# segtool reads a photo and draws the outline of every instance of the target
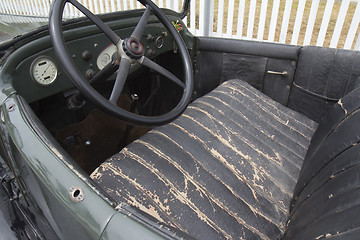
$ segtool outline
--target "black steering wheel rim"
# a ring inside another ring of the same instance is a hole
[[[166,28],[172,36],[178,47],[178,51],[183,65],[185,85],[182,97],[176,106],[170,111],[162,115],[156,116],[145,116],[132,113],[112,104],[92,87],[79,71],[73,61],[65,45],[62,28],[62,14],[66,3],[73,0],[57,0],[53,2],[50,13],[49,27],[52,43],[57,57],[64,70],[73,83],[86,98],[94,103],[99,108],[105,112],[120,119],[128,124],[149,126],[160,125],[170,122],[180,115],[186,108],[190,100],[193,86],[193,76],[191,60],[185,44],[179,33],[172,24],[165,14],[150,0],[137,0],[143,4],[143,5],[151,8],[151,10],[154,14]]]

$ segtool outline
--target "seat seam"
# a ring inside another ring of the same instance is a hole
[[[303,115],[294,111],[295,112],[286,112],[281,109],[282,108],[287,109],[289,109],[285,107],[280,104],[278,105],[282,107],[281,108],[276,107],[275,105],[269,103],[269,102],[273,102],[274,104],[278,103],[273,100],[265,95],[257,93],[258,92],[253,91],[253,89],[245,87],[244,85],[237,83],[239,82],[234,82],[235,85],[239,86],[244,90],[250,93],[256,97],[258,97],[256,99],[260,98],[262,100],[261,102],[263,106],[264,107],[269,106],[276,111],[286,117],[291,118],[297,122],[300,125],[306,129],[311,130],[309,131],[314,131],[314,128],[310,127],[306,124],[301,121],[297,120],[294,115],[298,115],[312,123],[314,122],[310,119],[309,119]],[[224,86],[232,89],[235,87],[233,86]],[[239,91],[244,94],[244,93],[237,89],[237,91]],[[251,96],[252,100],[255,98]],[[295,129],[296,130],[295,126],[293,126]],[[291,115],[288,114],[290,113]]]
[[[257,126],[253,124],[246,118],[239,114],[233,109],[230,110],[233,111],[233,112],[243,119],[253,127],[257,132],[263,136],[265,136],[268,140],[273,141],[280,147],[286,150],[287,150],[294,155],[297,159],[302,161],[304,157],[302,157],[280,142],[278,142],[276,138],[271,138],[270,135],[267,130],[265,130],[261,131]],[[239,127],[244,131],[251,135],[259,141],[263,140],[259,138],[261,136],[257,136],[257,135],[250,132],[240,124],[239,124],[235,121],[232,119],[228,118],[228,120],[232,122],[234,124]],[[197,101],[197,103],[203,104],[213,109],[214,110],[219,112],[222,116],[226,117],[226,115],[222,112],[215,108],[210,104],[206,102],[202,101]],[[279,155],[281,154],[282,157],[298,169],[300,170],[301,168],[301,164],[297,164],[285,158],[284,154],[280,152]],[[268,144],[265,145],[270,148],[272,147]],[[222,104],[224,103],[220,102],[218,102]]]
[[[241,178],[239,180],[243,182],[247,185],[254,191],[258,194],[262,196],[264,198],[268,200],[268,201],[273,203],[277,205],[279,209],[281,209],[283,212],[289,214],[287,213],[289,212],[282,208],[284,207],[278,205],[277,201],[275,199],[271,198],[267,195],[265,195],[262,193],[257,191],[256,189],[251,183],[246,181],[246,178],[243,178],[240,174],[239,176],[238,173],[236,174],[237,178]],[[172,123],[169,124],[177,128],[186,133],[190,134],[182,127],[176,124]],[[200,139],[195,136],[194,135],[196,141],[202,142],[201,139]],[[203,145],[205,145],[208,150],[209,148],[204,142]]]
[[[281,119],[274,114],[271,114],[260,107],[258,105],[256,102],[255,104],[257,108],[258,106],[257,110],[261,111],[263,113],[260,113],[262,116],[267,115],[277,123],[282,126],[284,126],[297,135],[304,140],[301,140],[305,142],[310,142],[310,137],[306,136],[305,134],[294,128],[290,126],[289,125],[290,121],[285,121]],[[217,93],[230,98],[237,102],[243,106],[246,106],[246,104],[238,99],[234,96],[233,95],[229,95],[227,92],[219,90],[214,90],[213,93]],[[257,115],[252,108],[247,107],[245,107],[255,115]],[[278,129],[278,126],[274,123],[275,124],[270,124],[273,126]],[[305,146],[301,144],[304,144],[302,143],[298,143],[301,147],[305,148]],[[246,95],[244,95],[240,92],[242,96],[246,98]],[[210,96],[206,96],[204,97],[208,97]],[[253,102],[253,101],[254,100],[250,101]]]
[[[188,172],[179,165],[177,164],[168,156],[159,149],[153,145],[149,143],[141,141],[140,143],[144,144],[148,149],[158,155],[158,156],[172,165],[188,179],[190,179],[191,183],[195,185],[197,188],[201,188],[202,189],[202,193],[206,196],[208,200],[215,204],[220,208],[224,210],[228,215],[235,219],[235,221],[242,225],[248,226],[248,229],[251,230],[251,228],[255,229],[260,232],[257,228],[247,223],[235,212],[230,209],[220,201],[217,197],[212,194],[207,192],[205,186],[204,188],[203,184],[194,179]],[[252,205],[246,204],[249,208],[251,212],[255,215],[261,215],[264,219],[273,224],[279,229],[281,229],[281,228],[258,212],[254,211],[256,210],[249,207]],[[222,185],[223,185],[230,191],[226,186],[228,186],[223,183],[225,182],[220,181]],[[158,153],[155,152],[158,151]]]
[[[253,206],[236,193],[234,189],[229,185],[222,181],[208,169],[207,169],[205,165],[198,161],[197,160],[191,153],[182,148],[180,144],[178,143],[173,139],[172,139],[166,134],[162,132],[156,131],[151,131],[150,134],[156,134],[164,136],[167,139],[175,144],[182,151],[186,154],[190,156],[196,164],[198,164],[210,175],[215,179],[218,181],[222,182],[225,187],[237,198],[239,199],[247,205],[251,210],[251,211],[255,212],[255,210]],[[281,210],[286,216],[289,212],[274,203],[277,201],[272,201],[266,198],[261,194],[256,191],[256,189],[252,188],[250,183],[244,180],[246,179],[241,179],[240,180],[241,176],[233,170],[228,166],[227,166],[221,161],[220,161],[223,166],[233,173],[236,178],[240,181],[244,183],[249,189],[249,190],[253,192],[254,197],[255,201],[257,198],[255,194],[254,196],[254,191],[261,196],[267,201],[270,203],[274,204],[277,206],[277,210]],[[276,220],[270,216],[266,214],[266,215],[260,212],[255,213],[263,216],[265,220],[271,221],[271,217],[273,221],[277,221]],[[273,224],[281,230],[281,226],[275,223]],[[211,155],[215,158],[219,158],[217,156]]]
[[[186,204],[194,213],[199,214],[202,216],[203,220],[207,220],[205,222],[212,228],[219,233],[221,232],[224,236],[229,236],[225,231],[218,226],[204,213],[199,209],[196,206],[193,202],[183,196],[182,195],[180,190],[175,187],[173,183],[157,169],[154,169],[153,166],[149,165],[143,158],[139,156],[135,153],[127,149],[126,148],[129,158],[130,156],[130,159],[137,162],[149,170],[149,172],[153,174],[162,182],[166,185],[167,184],[175,191],[176,195],[174,194],[175,198],[176,198],[180,201],[182,201],[177,198],[181,197],[185,202],[190,204]],[[136,159],[132,158],[135,157]]]
[[[213,200],[209,195],[204,189],[202,185],[197,183],[191,176],[186,176],[189,177],[188,181],[190,180],[194,185],[202,190],[201,192],[206,196],[208,200],[216,204],[220,208],[224,210],[237,222],[252,232],[256,232],[259,236],[263,235],[262,238],[265,239],[269,239],[260,232],[259,230],[252,226],[248,224],[241,218],[237,218],[231,214],[218,204],[218,202]],[[183,197],[183,198],[187,203],[191,203],[195,213],[202,213],[201,216],[204,217],[214,225],[214,227],[223,233],[224,236],[230,236],[223,229],[214,222],[203,212],[196,206],[196,204],[191,201],[187,198]],[[150,144],[153,149],[149,148],[143,141],[136,140],[136,142],[142,144],[161,158],[169,162],[169,163],[173,163],[170,157],[164,154],[158,149]],[[176,189],[178,192],[182,192],[173,184],[172,184],[170,180],[157,169],[160,175],[156,174],[157,177],[160,177],[170,185],[171,185],[174,190]],[[139,160],[142,159],[146,165],[142,164],[144,166],[148,169],[155,174],[152,170],[155,168],[149,165],[145,160],[134,153],[130,151],[128,152],[137,156]],[[185,176],[186,171],[179,166],[172,164],[175,168]],[[158,150],[158,153],[153,150]],[[138,160],[133,159],[133,160],[138,162]],[[241,219],[241,222],[237,221]],[[188,205],[190,204],[185,204]]]
[[[282,133],[278,128],[278,127],[271,123],[268,123],[269,127],[271,127],[277,132],[283,136],[288,138],[290,140],[295,144],[299,146],[304,152],[307,148],[294,139]],[[230,107],[229,105],[215,96],[205,96],[205,98],[210,98],[215,100],[216,101],[220,102],[225,105]],[[250,109],[244,104],[239,101],[235,98],[233,99],[236,101],[237,101],[248,110],[252,112],[253,116],[257,114]],[[248,119],[239,112],[238,111],[234,109],[233,111],[239,116],[249,122],[250,122],[249,119]],[[260,126],[254,122],[253,124],[251,123],[249,123],[255,127],[255,128],[259,128]],[[291,149],[294,153],[300,157],[300,153],[295,152]],[[265,122],[264,121],[258,118],[256,119],[258,119],[263,122]]]
[[[252,162],[248,161],[250,160],[248,155],[246,155],[234,146],[230,144],[231,143],[225,144],[227,143],[226,139],[224,142],[223,139],[219,139],[219,136],[214,134],[206,127],[201,124],[190,116],[185,114],[183,114],[183,116],[188,118],[195,122],[198,125],[203,128],[208,132],[218,139],[218,140],[226,146],[230,147],[230,148],[233,152],[237,153],[251,165]],[[276,184],[274,180],[271,175],[260,169],[263,169],[256,164],[257,169],[263,173],[268,177],[268,179],[272,181],[281,191],[289,196],[293,196],[292,195],[291,193],[286,191]]]
[[[247,145],[259,155],[259,158],[261,158],[265,160],[270,160],[267,162],[271,162],[273,166],[274,166],[279,170],[286,174],[291,180],[293,180],[295,186],[296,180],[296,179],[285,170],[283,168],[279,168],[279,165],[282,165],[282,163],[275,160],[275,158],[267,154],[262,152],[259,148],[255,148],[255,144],[251,142],[252,141],[242,136],[238,136],[240,135],[238,134],[231,135],[235,137]],[[199,111],[205,114],[214,121],[216,121],[225,128],[228,132],[233,132],[233,129],[226,128],[224,123],[216,118],[208,112],[205,110],[191,106],[188,107],[191,109],[195,109],[193,110]],[[276,155],[272,149],[271,149],[273,152],[275,156],[277,156]],[[275,165],[274,162],[278,162]]]

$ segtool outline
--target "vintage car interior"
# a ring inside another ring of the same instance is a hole
[[[53,3],[49,26],[1,45],[0,75],[2,88],[2,156],[18,172],[19,190],[28,203],[18,202],[26,206],[39,205],[23,211],[33,213],[27,220],[38,226],[35,236],[71,239],[95,239],[97,231],[102,239],[129,239],[127,232],[135,225],[115,224],[115,217],[105,218],[107,211],[117,211],[138,224],[136,228],[142,238],[239,239],[356,239],[360,232],[360,164],[360,151],[358,145],[360,138],[360,89],[360,52],[309,46],[294,46],[241,40],[198,37],[192,35],[182,22],[182,14],[159,8],[149,0],[140,1],[147,9],[95,16],[75,0],[68,1],[85,14],[84,18],[62,22],[62,13],[66,0],[60,0]],[[68,188],[74,186],[70,176],[76,176],[84,187],[71,190],[69,199]],[[48,153],[40,153],[37,141],[43,143]],[[25,141],[31,135],[37,136],[31,143]],[[106,224],[89,224],[103,219]],[[105,202],[111,210],[101,206],[100,201]],[[15,116],[21,119],[21,124],[14,121]],[[91,214],[97,210],[96,218]]]

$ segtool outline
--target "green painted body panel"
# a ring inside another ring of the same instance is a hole
[[[13,95],[6,100],[3,106],[3,110],[5,118],[5,122],[14,145],[21,155],[24,162],[21,162],[20,158],[15,159],[20,174],[26,185],[29,172],[25,170],[24,164],[28,164],[30,169],[33,171],[37,181],[41,182],[41,191],[45,198],[53,201],[46,201],[45,206],[41,206],[42,209],[47,208],[51,212],[51,216],[55,219],[56,226],[52,226],[55,231],[58,230],[58,236],[68,237],[75,236],[66,228],[62,228],[71,225],[80,225],[85,229],[79,229],[79,232],[86,232],[87,234],[84,239],[90,237],[97,240],[100,236],[102,231],[115,211],[109,204],[99,197],[97,193],[86,184],[86,177],[80,178],[74,171],[71,166],[65,165],[61,158],[56,152],[57,150],[46,145],[35,132],[23,116],[15,95]],[[82,202],[73,202],[69,196],[69,189],[73,186],[81,187],[84,191],[85,197]],[[74,218],[70,219],[62,219],[64,224],[61,223],[57,217],[65,216],[63,211],[67,211]],[[12,105],[13,111],[6,110]],[[31,191],[32,186],[25,186]],[[72,235],[67,236],[67,232]]]
[[[150,231],[142,226],[140,223],[137,224],[122,213],[117,212],[111,219],[103,233],[101,239],[104,240],[111,240],[115,239],[119,240],[138,239],[164,239],[156,233]],[[126,226],[131,226],[130,228],[126,228]],[[122,225],[126,229],[121,228]]]

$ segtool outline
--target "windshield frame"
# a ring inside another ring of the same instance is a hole
[[[15,23],[21,24],[15,19],[23,19],[25,23],[23,27],[25,32],[21,33],[17,32],[11,35],[5,31],[4,33],[9,35],[9,38],[0,41],[0,52],[12,45],[16,42],[20,40],[43,31],[44,30],[48,29],[48,17],[40,16],[28,16],[12,15],[8,14],[0,13],[0,17],[4,17],[13,18]],[[170,9],[164,8],[164,9],[176,12],[180,19],[184,19],[187,15],[189,11],[190,5],[190,0],[184,0],[181,12],[177,12]],[[99,17],[106,16],[111,16],[114,14],[136,11],[142,9],[135,9],[133,10],[119,11],[115,11],[110,13],[98,14]],[[84,20],[84,17],[79,17],[68,19],[64,21],[64,25],[69,24],[80,21]],[[7,23],[0,19],[0,24],[7,25],[11,25]],[[143,0],[137,0],[141,3],[144,4]]]

